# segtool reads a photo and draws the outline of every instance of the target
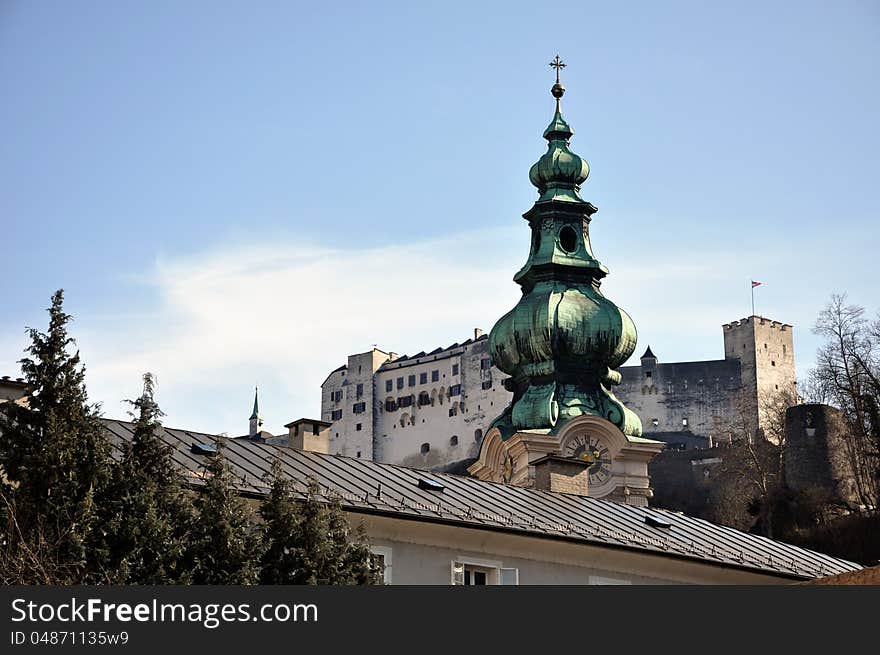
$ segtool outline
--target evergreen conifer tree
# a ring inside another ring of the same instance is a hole
[[[16,583],[78,583],[91,581],[88,543],[94,539],[96,508],[95,499],[110,478],[109,444],[99,420],[99,405],[89,403],[84,382],[85,371],[78,352],[69,353],[75,342],[66,331],[72,317],[63,311],[63,290],[58,290],[52,297],[48,332],[44,333],[32,328],[28,332],[32,343],[25,351],[30,355],[20,361],[29,393],[26,405],[3,403],[0,409],[0,488],[2,492],[3,536],[0,575],[5,581]]]
[[[172,459],[172,447],[160,438],[162,412],[154,398],[154,378],[148,372],[144,377],[143,394],[136,400],[128,402],[136,409],[133,439],[123,444],[121,460],[114,468],[112,482],[102,503],[106,569],[108,577],[118,583],[139,584],[173,584],[187,581],[188,575],[182,561],[186,531],[191,521],[191,504],[185,493],[181,479]]]
[[[222,452],[222,441],[217,438],[217,451],[206,468],[206,483],[195,498],[196,513],[189,532],[187,559],[193,584],[229,584],[236,585],[257,584],[259,577],[262,542],[251,511],[237,493],[232,472]]]
[[[324,585],[379,584],[381,578],[361,525],[352,539],[350,526],[337,496],[330,496],[322,500],[322,490],[316,479],[310,478],[305,498],[299,501],[292,482],[283,473],[280,461],[276,458],[269,475],[270,492],[262,502],[260,512],[262,518],[265,549],[261,564],[261,583],[266,584],[299,584]]]

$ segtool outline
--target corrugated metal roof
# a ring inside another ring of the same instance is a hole
[[[637,507],[604,500],[487,482],[468,477],[432,472],[347,457],[309,452],[238,439],[224,439],[224,453],[233,469],[240,493],[262,497],[268,489],[263,479],[275,458],[280,456],[284,470],[295,482],[298,493],[304,493],[310,476],[314,477],[325,491],[340,494],[344,506],[351,511],[387,515],[416,520],[465,525],[473,528],[497,530],[623,548],[806,579],[860,569],[858,564],[666,510]],[[202,483],[207,456],[193,453],[193,444],[214,444],[215,435],[163,427],[162,438],[174,447],[174,460],[194,486]],[[131,440],[133,425],[126,421],[104,420],[108,432],[117,440]],[[441,492],[420,488],[419,479],[435,480],[445,487]],[[647,516],[655,516],[670,524],[668,528],[653,527],[645,522]]]

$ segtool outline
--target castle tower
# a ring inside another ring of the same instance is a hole
[[[554,457],[572,458],[588,464],[589,486],[574,472],[577,483],[566,483],[566,491],[613,497],[637,504],[646,504],[650,493],[647,476],[647,462],[663,447],[642,438],[641,420],[615,397],[610,389],[622,381],[617,369],[633,354],[637,339],[636,328],[629,315],[601,293],[600,286],[608,271],[593,254],[589,232],[590,221],[597,208],[581,197],[580,190],[589,173],[589,164],[569,149],[573,131],[561,114],[561,99],[565,92],[558,75],[564,65],[558,57],[550,65],[556,69],[556,82],[550,91],[556,102],[555,114],[542,136],[549,142],[547,152],[532,166],[528,176],[540,195],[532,208],[523,215],[531,229],[531,247],[526,263],[513,279],[523,289],[519,303],[496,323],[488,337],[492,363],[509,376],[504,385],[514,395],[510,404],[492,424],[481,449],[479,460],[468,469],[477,477],[530,486],[561,477],[552,475],[536,475],[536,465],[543,470]]]
[[[792,326],[759,316],[751,316],[723,325],[725,359],[738,358],[741,363],[743,405],[750,415],[755,429],[762,428],[766,420],[765,411],[769,403],[780,394],[796,394],[796,382]]]
[[[255,394],[252,414],[249,419],[249,437],[255,437],[260,433],[263,423],[259,410],[258,397],[258,388],[255,386]]]

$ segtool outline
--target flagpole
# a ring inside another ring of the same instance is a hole
[[[754,301],[754,287],[755,287],[754,283],[751,283],[751,296],[752,312],[752,316],[756,315],[755,314]]]

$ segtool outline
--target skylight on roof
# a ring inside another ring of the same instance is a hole
[[[669,529],[672,527],[672,523],[669,522],[664,519],[654,515],[645,515],[645,523],[653,527],[664,529]]]
[[[442,492],[445,488],[445,486],[439,482],[430,479],[420,478],[418,481],[419,488],[427,490]]]
[[[217,455],[217,448],[216,444],[203,444],[193,443],[191,446],[191,452],[195,454],[210,456]]]

